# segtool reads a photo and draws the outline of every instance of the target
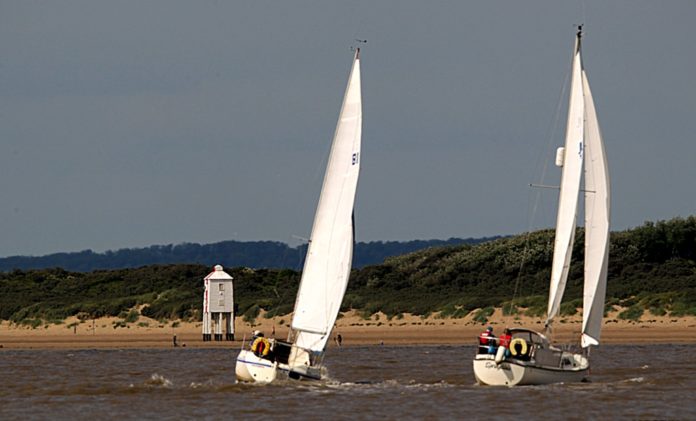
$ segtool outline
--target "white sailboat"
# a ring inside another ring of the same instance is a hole
[[[599,345],[605,298],[609,247],[609,222],[610,198],[608,169],[601,135],[588,80],[581,58],[582,26],[579,26],[576,38],[572,68],[572,76],[565,145],[557,150],[556,164],[562,167],[562,173],[546,325],[548,331],[559,312],[569,270],[576,226],[577,212],[581,181],[584,173],[585,227],[585,249],[582,335],[580,341],[584,352],[578,353],[562,350],[551,345],[545,334],[526,329],[517,328],[509,329],[512,339],[508,355],[504,356],[503,347],[499,347],[497,355],[477,354],[473,362],[474,372],[478,383],[488,385],[524,385],[582,381],[589,373],[589,347]]]
[[[314,222],[296,302],[288,341],[261,339],[263,351],[242,350],[237,358],[235,371],[237,379],[241,381],[265,383],[271,382],[280,376],[287,376],[294,379],[304,378],[321,379],[323,356],[341,305],[351,271],[354,237],[353,210],[359,174],[362,120],[360,69],[360,49],[356,48],[351,70],[333,141]]]

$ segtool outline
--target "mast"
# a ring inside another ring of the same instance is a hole
[[[577,210],[584,155],[584,102],[582,84],[581,40],[582,32],[580,25],[576,38],[573,57],[571,87],[569,98],[568,119],[564,146],[557,155],[557,164],[562,166],[562,174],[560,186],[559,203],[555,235],[554,251],[547,312],[547,319],[545,323],[547,330],[559,312],[567,280],[576,228]]]
[[[347,285],[352,264],[353,243],[354,239],[352,217],[360,165],[362,116],[360,70],[360,49],[356,48],[352,66],[335,133],[320,196],[296,302],[291,327],[295,335],[294,343],[297,347],[319,353],[323,352],[338,314]]]

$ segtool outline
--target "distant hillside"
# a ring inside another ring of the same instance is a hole
[[[293,248],[284,243],[268,241],[243,242],[235,241],[225,241],[212,244],[187,243],[176,245],[157,245],[144,248],[130,248],[98,253],[89,250],[70,253],[57,253],[38,257],[28,256],[16,256],[0,258],[0,271],[59,268],[69,271],[88,272],[96,270],[133,268],[156,264],[198,264],[209,266],[220,264],[226,267],[273,268],[285,268],[298,270],[302,268],[306,251],[306,245]],[[411,252],[429,247],[464,244],[476,244],[501,237],[477,238],[466,239],[452,238],[445,240],[424,240],[357,243],[354,252],[353,267],[358,268],[383,262],[385,258]]]
[[[553,231],[544,230],[479,244],[435,247],[387,259],[385,263],[353,270],[343,306],[343,310],[356,309],[367,315],[382,311],[392,318],[407,313],[423,315],[440,310],[443,316],[460,317],[479,307],[483,313],[492,306],[505,306],[510,311],[539,316],[545,312],[553,244]],[[136,306],[143,306],[140,314],[157,319],[199,319],[202,302],[203,277],[211,270],[207,265],[152,265],[135,269],[102,270],[89,273],[71,272],[60,269],[0,272],[0,319],[34,326],[76,315],[83,319],[108,315],[119,316],[127,320],[137,319]],[[620,305],[628,308],[622,317],[635,319],[645,312],[657,315],[696,315],[696,217],[646,224],[637,228],[611,234],[607,306]],[[251,269],[240,267],[226,269],[235,279],[235,302],[248,320],[257,317],[261,309],[267,310],[269,316],[286,314],[292,311],[300,278],[300,272],[287,269]],[[564,303],[561,308],[562,315],[573,315],[582,304],[582,256],[584,249],[582,229],[578,229]]]

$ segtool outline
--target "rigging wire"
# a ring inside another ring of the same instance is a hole
[[[527,259],[530,246],[530,239],[534,222],[539,206],[541,199],[541,191],[537,191],[532,202],[532,193],[528,196],[530,203],[528,206],[528,217],[527,228],[525,236],[525,243],[521,258],[520,265],[514,286],[512,299],[510,301],[508,313],[512,313],[514,302],[517,297],[524,268]],[[559,97],[557,103],[554,117],[548,129],[547,136],[547,143],[544,150],[549,151],[552,150],[552,146],[558,126],[564,97],[567,90],[572,69],[572,59],[571,65],[566,72]],[[543,184],[548,170],[549,152],[547,152],[546,158],[542,159],[543,164],[541,173],[538,184]],[[538,160],[536,167],[540,166]]]

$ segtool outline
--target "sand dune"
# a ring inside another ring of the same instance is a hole
[[[174,335],[179,346],[211,348],[216,347],[238,349],[243,339],[257,329],[264,331],[267,335],[285,339],[287,335],[290,315],[266,319],[262,314],[253,325],[236,318],[236,342],[202,342],[201,322],[170,322],[164,323],[141,317],[137,322],[114,328],[119,319],[113,318],[103,318],[81,322],[73,317],[61,323],[33,328],[13,325],[7,322],[0,323],[0,345],[3,349],[104,348],[156,348],[173,347]],[[461,319],[440,318],[436,315],[425,318],[409,315],[389,320],[384,314],[377,314],[368,319],[364,319],[354,312],[348,312],[339,319],[333,334],[341,334],[344,346],[377,344],[392,345],[440,344],[455,345],[475,344],[477,335],[482,331],[485,325],[473,321],[472,314]],[[696,317],[674,317],[645,315],[638,321],[627,321],[616,319],[618,311],[607,315],[602,334],[602,344],[681,343],[696,343]],[[506,326],[519,326],[542,330],[543,319],[520,316],[503,317],[499,309],[486,322],[498,333]],[[579,316],[561,318],[555,326],[553,336],[556,342],[564,343],[573,342],[579,337],[581,320]]]

